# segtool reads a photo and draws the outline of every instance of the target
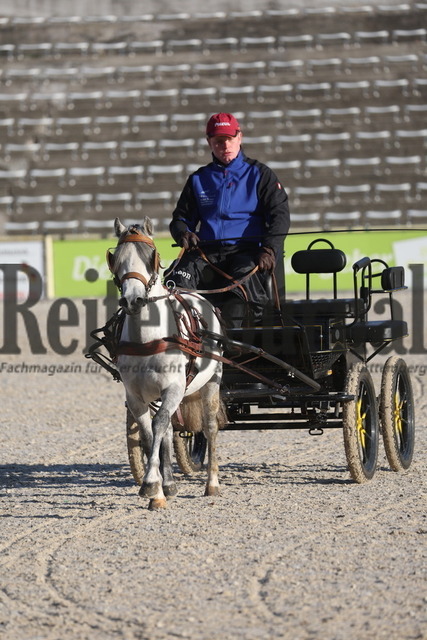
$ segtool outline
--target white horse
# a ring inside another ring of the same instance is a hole
[[[109,255],[110,268],[121,291],[120,305],[126,313],[117,358],[117,366],[126,390],[127,405],[140,429],[142,444],[148,460],[139,495],[150,499],[149,509],[157,509],[166,507],[166,499],[177,494],[171,463],[173,436],[171,418],[178,409],[184,398],[197,392],[202,405],[198,407],[199,418],[201,408],[203,421],[202,427],[208,443],[208,477],[204,495],[212,496],[219,493],[218,467],[216,444],[218,428],[217,416],[221,414],[220,388],[222,362],[213,358],[222,354],[217,340],[209,337],[200,341],[200,333],[207,327],[216,334],[222,334],[221,325],[213,307],[202,297],[195,293],[173,294],[162,285],[159,275],[159,257],[152,238],[152,225],[149,218],[145,218],[141,225],[132,225],[126,228],[117,217],[114,223],[115,234],[119,239],[114,253]],[[152,419],[149,404],[157,401],[160,405]]]

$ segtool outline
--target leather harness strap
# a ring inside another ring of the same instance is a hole
[[[128,272],[124,274],[122,278],[120,278],[120,284],[121,284],[127,279],[131,279],[131,278],[140,280],[144,285],[144,286],[148,287],[150,281],[142,274],[138,272]]]
[[[142,274],[138,272],[127,272],[119,279],[114,272],[114,256],[108,248],[107,253],[107,263],[115,278],[116,285],[120,288],[124,281],[132,278],[137,279],[143,283],[145,287],[150,288],[154,282],[160,268],[160,256],[153,240],[150,236],[144,235],[137,225],[132,225],[126,233],[119,238],[118,245],[119,245],[129,242],[140,242],[145,244],[154,250],[153,269],[153,273],[149,280]]]
[[[148,245],[154,252],[154,261],[153,268],[156,273],[159,271],[160,265],[160,256],[158,252],[155,244],[152,238],[144,234],[136,227],[130,227],[130,233],[128,233],[119,239],[118,245],[128,242],[141,242]]]
[[[186,388],[197,373],[196,358],[203,355],[203,349],[202,340],[200,332],[200,325],[204,324],[203,318],[194,313],[190,304],[179,294],[175,292],[174,296],[182,305],[185,313],[181,313],[173,309],[177,329],[177,333],[171,337],[167,337],[150,341],[145,343],[138,343],[123,341],[120,342],[116,349],[116,355],[149,356],[164,352],[173,349],[178,349],[186,353],[190,356],[186,369]],[[183,337],[180,325],[182,323],[188,337]]]
[[[196,348],[188,341],[178,336],[170,337],[152,341],[148,343],[140,344],[121,342],[117,350],[117,355],[123,354],[126,355],[139,355],[143,356],[152,355],[174,349],[178,349],[194,357],[206,357],[226,364],[245,372],[271,387],[281,390],[283,389],[282,385],[270,379],[255,371],[248,368],[244,365],[224,356],[219,355],[211,352],[206,352],[202,349]]]
[[[210,352],[205,352],[200,329],[206,324],[204,320],[179,292],[175,291],[168,295],[169,302],[172,297],[179,301],[183,308],[185,313],[174,310],[174,315],[178,333],[172,336],[153,340],[143,344],[123,341],[118,344],[115,351],[115,358],[120,355],[143,356],[149,356],[175,349],[182,351],[190,356],[186,373],[186,388],[197,373],[195,363],[197,358],[202,357],[210,358],[220,362],[229,364],[247,373],[265,383],[278,389],[282,389],[281,385],[270,380],[261,374],[248,369],[245,365],[234,361],[221,355]],[[242,283],[255,274],[259,267],[257,265],[245,276],[241,280],[237,281],[210,262],[203,252],[199,249],[200,255],[213,269],[227,279],[233,281],[230,286],[214,290],[198,290],[191,293],[220,293],[239,287],[245,299],[249,300]],[[144,234],[136,227],[132,227],[127,234],[120,238],[118,244],[126,242],[142,242],[154,249],[154,275],[159,272],[160,258],[152,238]],[[143,275],[136,272],[128,272],[121,278],[121,282],[129,278],[135,278],[141,280],[146,287],[150,284]],[[188,336],[183,337],[180,322],[183,326]],[[111,269],[112,266],[109,255],[107,260]]]
[[[121,341],[116,349],[115,354],[116,356],[120,355],[141,356],[149,356],[164,352],[171,349],[180,348],[163,338],[144,343],[137,343],[125,341]]]
[[[151,237],[144,234],[139,230],[135,227],[131,227],[129,231],[118,240],[118,245],[128,242],[142,242],[154,249],[156,249],[155,243]]]
[[[179,335],[171,337],[175,342],[183,345],[187,354],[190,356],[186,370],[186,385],[187,387],[197,374],[196,358],[201,352],[203,348],[200,330],[200,326],[202,318],[183,296],[176,292],[175,297],[184,308],[185,314],[182,314],[174,309],[174,315]],[[184,326],[188,337],[184,338],[180,330],[180,321]]]

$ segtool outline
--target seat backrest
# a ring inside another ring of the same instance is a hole
[[[327,249],[310,249],[297,251],[292,257],[291,261],[292,267],[296,272],[301,274],[320,273],[336,273],[342,271],[346,265],[346,256],[341,250],[333,248]]]
[[[337,297],[337,278],[336,274],[344,269],[346,265],[346,255],[340,250],[335,248],[329,240],[323,239],[317,239],[310,243],[307,249],[298,251],[294,253],[291,259],[292,268],[298,273],[306,275],[306,299],[310,299],[310,274],[325,274],[329,273],[333,275],[333,293],[335,300]],[[327,244],[329,248],[313,249],[312,247],[318,243],[323,243]]]

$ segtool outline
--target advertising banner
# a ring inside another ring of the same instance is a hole
[[[346,254],[347,264],[344,270],[338,274],[338,290],[348,291],[353,289],[352,266],[356,261],[365,256],[383,260],[390,266],[405,266],[406,285],[410,287],[412,282],[412,271],[408,265],[424,265],[424,286],[427,286],[427,275],[426,271],[427,257],[427,233],[422,231],[384,231],[371,232],[361,231],[313,234],[289,235],[285,243],[285,261],[286,287],[288,292],[305,291],[305,275],[296,274],[291,265],[291,257],[296,251],[307,248],[314,241],[321,238],[329,240],[336,248],[340,249]],[[310,282],[312,291],[328,291],[331,285],[331,276],[327,274],[311,275]],[[317,242],[313,248],[327,248],[328,244]],[[373,269],[374,273],[383,270],[380,264]]]
[[[427,257],[427,232],[406,230],[404,231],[379,231],[369,232],[363,231],[289,235],[285,243],[285,261],[286,287],[288,292],[303,292],[305,288],[305,276],[295,273],[291,266],[291,257],[296,251],[307,248],[315,239],[326,238],[347,255],[347,265],[345,270],[338,275],[338,288],[344,291],[352,290],[352,264],[364,256],[382,259],[391,266],[401,265],[405,267],[407,285],[411,286],[412,271],[408,265],[423,265],[426,271]],[[102,240],[54,240],[52,246],[54,287],[49,287],[55,297],[105,297],[107,284],[112,279],[105,258],[107,249],[115,246],[115,239],[111,238]],[[173,240],[168,237],[155,239],[163,267],[167,267],[178,255],[179,249],[173,246]],[[326,274],[313,276],[311,280],[312,291],[329,291],[332,276]],[[327,248],[326,244],[316,243],[315,248]],[[427,273],[424,273],[424,286],[427,286]]]
[[[84,323],[86,339],[84,351],[91,342],[91,332],[112,316],[117,307],[117,291],[106,262],[106,251],[116,246],[114,238],[101,240],[85,239],[54,240],[48,237],[43,241],[1,243],[2,259],[0,263],[1,294],[3,321],[0,331],[1,353],[16,354],[21,352],[21,340],[28,340],[33,354],[47,353],[47,345],[58,354],[69,354],[76,350],[78,342],[62,337],[61,330]],[[352,290],[352,263],[365,256],[386,261],[390,266],[403,265],[406,269],[406,278],[409,289],[404,308],[399,300],[395,306],[397,317],[407,314],[410,319],[409,334],[411,338],[410,353],[425,354],[425,306],[427,233],[418,231],[398,232],[385,232],[321,234],[322,238],[331,239],[335,247],[341,249],[347,257],[347,265],[344,271],[338,274],[338,295],[347,296]],[[309,234],[289,235],[285,245],[288,296],[292,298],[304,296],[306,276],[292,272],[290,258],[298,249],[305,249],[319,237]],[[180,253],[170,237],[154,239],[164,268]],[[331,291],[331,276],[326,278],[315,275],[310,285],[315,297],[329,296]],[[44,305],[46,336],[43,335],[43,321],[38,316],[37,302],[44,296],[48,298],[48,310]],[[384,313],[384,298],[376,301],[373,311],[380,315]],[[378,264],[374,269],[374,273],[382,272],[382,265]],[[313,250],[326,244],[315,243]],[[78,297],[83,304],[78,310]],[[394,348],[407,348],[397,344]]]
[[[29,297],[30,285],[30,281],[34,279],[40,282],[39,274],[41,277],[41,283],[45,282],[44,254],[43,241],[11,241],[9,242],[0,242],[0,265],[4,265],[0,270],[0,299],[4,300],[10,290],[10,295],[19,300],[25,300]]]
[[[115,238],[99,240],[88,239],[78,240],[56,240],[52,242],[53,272],[54,287],[51,287],[54,297],[84,298],[103,297],[107,296],[107,282],[111,281],[111,275],[106,260],[106,251],[116,246]],[[172,238],[155,238],[156,246],[160,254],[163,268],[167,266],[178,254],[179,249],[172,247],[173,242]]]

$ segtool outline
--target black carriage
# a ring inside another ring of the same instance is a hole
[[[228,329],[224,336],[201,329],[200,343],[203,351],[203,337],[220,341],[225,352],[221,393],[226,415],[223,430],[307,429],[311,435],[320,435],[328,428],[342,428],[349,471],[354,481],[361,483],[372,478],[376,469],[381,434],[389,463],[394,472],[410,468],[414,451],[415,413],[410,375],[405,360],[396,356],[389,356],[382,369],[381,384],[378,396],[367,364],[391,343],[408,335],[407,322],[395,316],[393,294],[405,288],[403,267],[388,266],[383,260],[364,257],[352,265],[353,289],[351,296],[341,297],[338,292],[338,275],[346,266],[346,256],[327,239],[313,240],[306,250],[296,252],[291,259],[293,270],[305,277],[305,298],[292,300],[286,297],[282,264],[277,266],[279,273],[270,279],[271,285],[281,281],[280,286],[271,286],[271,303],[265,310],[261,324]],[[192,433],[180,420],[174,419],[174,446],[177,462],[182,472],[191,474],[202,467],[206,451],[206,440],[203,433]],[[87,355],[107,369],[119,381],[120,377],[111,360],[102,355],[98,349],[105,346],[113,358],[120,338],[120,320],[124,316],[118,312],[104,328],[91,332],[96,341]],[[127,440],[130,466],[136,482],[140,484],[144,473],[144,458],[138,426],[127,410]],[[314,274],[327,274],[331,281],[331,297],[318,299],[312,296],[311,281]],[[379,295],[386,297],[388,313],[385,319],[371,320],[374,298]]]
[[[358,483],[371,479],[376,471],[380,433],[383,439],[387,457],[392,470],[399,471],[409,468],[413,456],[415,420],[411,381],[407,365],[401,357],[390,356],[383,365],[380,392],[376,393],[368,363],[391,343],[408,335],[407,323],[394,315],[393,294],[404,288],[404,268],[390,267],[382,260],[365,257],[353,264],[353,291],[350,297],[339,297],[336,276],[346,265],[346,255],[327,240],[315,240],[305,249],[292,255],[292,266],[296,272],[305,276],[306,288],[304,299],[289,300],[283,287],[271,294],[272,304],[266,311],[261,325],[228,330],[224,346],[225,358],[222,385],[222,398],[228,415],[224,430],[307,429],[312,435],[319,435],[329,428],[343,429],[345,452],[351,477]],[[175,447],[179,465],[185,473],[201,467],[205,449],[204,436],[182,433],[175,433]],[[313,274],[329,274],[331,281],[331,298],[316,299],[312,296],[310,284]],[[388,310],[387,319],[371,320],[373,301],[377,295],[386,296]]]

